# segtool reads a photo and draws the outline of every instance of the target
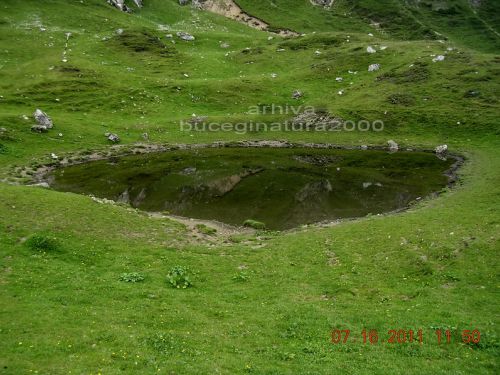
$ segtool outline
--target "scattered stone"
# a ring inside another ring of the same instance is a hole
[[[367,53],[374,54],[372,53],[376,53],[376,51],[373,47],[369,46],[367,48]]]
[[[380,68],[380,64],[371,64],[370,66],[369,64],[368,70],[369,72],[378,71]]]
[[[380,46],[380,50],[382,50],[382,51],[388,48],[386,47],[388,46]]]
[[[303,93],[299,90],[295,90],[292,94],[292,98],[295,99],[299,99],[303,97]]]
[[[194,41],[195,39],[196,38],[192,35],[188,33],[184,32],[177,32],[177,34],[176,34],[181,40],[188,41]]]
[[[51,153],[51,159],[56,160],[60,159],[59,158],[55,153]]]
[[[45,113],[39,109],[36,109],[36,110],[33,115],[38,125],[41,126],[45,127],[47,129],[52,129],[53,127],[53,123],[50,117]]]
[[[147,133],[143,133],[142,136],[143,139],[147,141],[148,139],[149,141],[149,134]]]
[[[336,81],[338,82],[342,82],[343,80],[343,78],[341,77],[336,77]]]
[[[188,167],[186,168],[180,172],[181,174],[186,175],[190,175],[196,173],[197,169],[198,168],[192,167]]]
[[[390,151],[395,152],[399,150],[399,146],[395,141],[391,140],[390,139],[387,143]]]
[[[434,62],[438,62],[443,61],[445,60],[445,56],[443,55],[439,55],[435,57],[435,59],[434,57],[432,61]]]
[[[173,35],[171,34],[167,34],[164,36],[168,39],[172,39],[173,37]]]
[[[468,90],[464,95],[465,98],[468,98],[477,97],[481,96],[481,92],[477,90]]]
[[[315,52],[316,55],[320,55],[323,53],[321,51],[317,50]]]
[[[188,4],[189,4],[190,0],[179,0],[179,5],[184,6]]]
[[[295,129],[306,130],[337,130],[344,124],[344,120],[339,117],[332,116],[328,113],[323,113],[305,112],[298,115],[291,120],[291,122]]]
[[[119,143],[120,141],[120,139],[118,135],[111,133],[105,133],[105,135],[110,142],[115,143]]]
[[[361,150],[368,150],[368,146],[366,145],[362,145],[361,148]]]
[[[220,47],[226,49],[230,47],[231,46],[227,43],[222,43],[221,42]]]
[[[276,73],[272,73],[271,76],[271,78],[277,78],[278,75]]]
[[[122,35],[124,31],[124,30],[120,28],[116,30],[116,34],[118,35]]]

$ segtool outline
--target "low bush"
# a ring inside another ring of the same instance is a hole
[[[172,287],[177,288],[185,289],[192,286],[192,282],[190,280],[189,273],[189,269],[185,267],[181,266],[176,266],[172,268],[167,276],[167,281]]]
[[[60,249],[60,245],[59,240],[55,237],[47,235],[41,234],[35,234],[28,238],[26,242],[26,246],[34,251],[47,252],[52,252],[56,251]]]
[[[135,283],[139,282],[144,281],[145,277],[141,274],[136,272],[131,272],[133,273],[124,273],[120,276],[119,280],[124,282]]]

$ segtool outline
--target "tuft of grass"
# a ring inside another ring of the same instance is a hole
[[[56,237],[44,234],[36,234],[29,237],[25,243],[27,247],[34,251],[45,252],[54,252],[60,250],[60,242]]]
[[[266,227],[265,223],[251,219],[248,219],[244,221],[243,226],[245,227],[249,227],[258,230],[265,230],[266,228]]]
[[[185,289],[192,286],[192,283],[190,279],[189,270],[187,267],[179,266],[174,266],[169,272],[167,276],[167,280],[170,285],[174,288],[181,289]]]
[[[124,273],[120,275],[119,280],[125,282],[132,283],[136,283],[141,282],[145,280],[145,278],[141,273],[135,272],[131,272],[133,273]]]

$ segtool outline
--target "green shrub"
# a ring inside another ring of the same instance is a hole
[[[181,266],[176,266],[172,268],[167,276],[167,280],[171,285],[172,287],[185,289],[192,286],[189,276],[189,272],[188,268]]]
[[[31,250],[43,252],[53,252],[59,250],[60,246],[58,239],[52,236],[45,235],[41,234],[35,234],[28,238],[26,244]]]
[[[266,229],[266,225],[262,222],[256,221],[257,220],[247,219],[243,224],[243,226],[248,227],[259,230],[264,230]]]
[[[135,272],[131,272],[133,273],[124,273],[120,276],[119,280],[124,282],[135,283],[143,281],[145,278],[142,274]]]

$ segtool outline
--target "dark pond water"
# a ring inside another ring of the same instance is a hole
[[[411,152],[400,152],[392,154],[382,151],[325,150],[318,149],[219,148],[179,151],[126,157],[110,161],[97,161],[55,170],[50,179],[52,188],[61,191],[89,194],[126,203],[141,210],[163,212],[192,218],[216,220],[233,225],[241,225],[246,219],[254,219],[265,223],[269,229],[283,230],[306,224],[342,218],[350,218],[387,212],[406,207],[410,202],[440,190],[447,185],[448,179],[443,173],[450,168],[452,161],[444,161],[429,153]]]

